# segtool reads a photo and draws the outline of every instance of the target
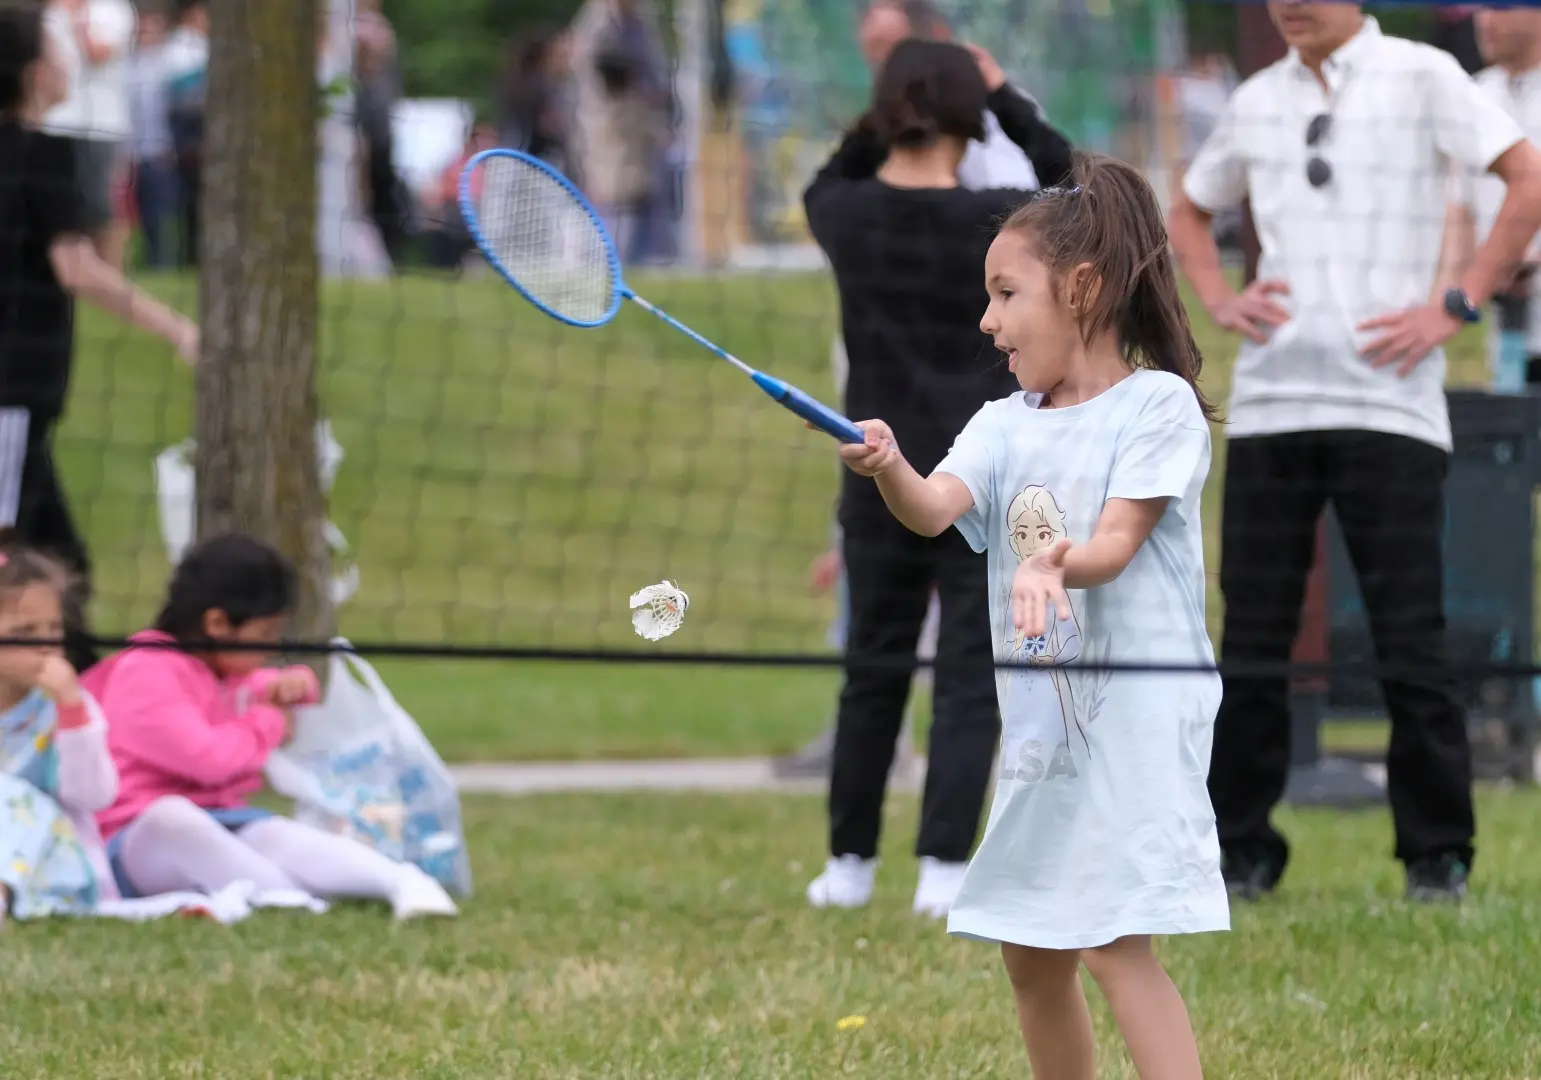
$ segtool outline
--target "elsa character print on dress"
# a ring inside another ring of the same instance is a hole
[[[0,538],[0,638],[19,643],[0,646],[0,922],[8,915],[21,919],[91,912],[101,900],[117,898],[92,813],[110,804],[117,793],[117,776],[108,753],[105,722],[94,699],[83,690],[60,645],[64,633],[63,597],[71,581],[65,568],[50,557],[21,546],[7,530]]]
[[[1069,747],[1072,727],[1084,744],[1080,718],[1076,714],[1069,677],[1062,667],[1078,657],[1081,646],[1080,629],[1073,610],[1063,619],[1051,619],[1044,634],[1029,636],[1007,624],[1001,635],[1010,643],[1001,659],[1010,663],[1032,665],[1031,669],[1007,667],[999,668],[998,689],[1005,716],[1026,721],[1003,729],[1001,756],[1004,777],[1023,767],[1032,768],[1031,762],[1021,759],[1024,748],[1035,758],[1043,748]],[[1033,484],[1017,493],[1007,510],[1010,549],[1021,561],[1040,551],[1047,551],[1066,536],[1066,516],[1048,488]],[[1010,605],[997,605],[1008,614]]]
[[[1219,685],[1205,623],[1201,494],[1210,464],[1209,405],[1196,383],[1201,361],[1179,298],[1160,209],[1140,172],[1110,157],[1078,155],[1073,185],[1045,192],[1010,215],[983,260],[988,306],[979,326],[1004,354],[1022,392],[988,403],[970,419],[928,477],[916,472],[888,423],[864,420],[865,442],[838,451],[852,472],[872,477],[889,511],[908,529],[931,537],[955,526],[974,550],[986,553],[995,654],[1047,658],[1046,670],[997,680],[1005,751],[986,827],[947,919],[950,934],[1000,945],[1033,1075],[1043,1080],[1093,1080],[1094,1036],[1078,970],[1084,964],[1108,1001],[1140,1080],[1200,1080],[1199,1052],[1182,996],[1155,956],[1152,937],[1229,929],[1229,914],[1206,778]]]

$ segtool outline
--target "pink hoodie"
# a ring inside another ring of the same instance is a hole
[[[92,667],[81,679],[83,687],[97,699],[108,718],[108,746],[120,779],[116,801],[96,816],[105,837],[110,838],[158,798],[176,794],[210,810],[245,806],[245,797],[263,786],[263,770],[271,752],[285,740],[289,724],[282,710],[256,700],[282,669],[262,669],[241,680],[221,680],[205,662],[177,648],[129,648]],[[170,635],[146,630],[129,639],[135,643],[172,643]],[[313,677],[307,704],[319,699],[319,688]],[[287,669],[311,674],[307,667]]]

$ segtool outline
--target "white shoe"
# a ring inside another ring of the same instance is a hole
[[[865,906],[872,897],[877,859],[864,859],[850,854],[828,860],[824,871],[807,888],[807,899],[814,908],[834,907],[853,908]]]
[[[967,866],[966,862],[944,862],[931,857],[921,857],[919,876],[913,903],[913,911],[917,914],[936,919],[945,918],[959,893]]]
[[[421,917],[453,917],[458,915],[458,907],[440,883],[417,867],[410,866],[390,899],[394,917],[399,922]]]

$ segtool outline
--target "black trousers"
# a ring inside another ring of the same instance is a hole
[[[1378,661],[1415,672],[1381,682],[1392,728],[1387,760],[1388,794],[1395,825],[1396,857],[1407,862],[1452,852],[1470,863],[1474,831],[1471,756],[1464,713],[1455,695],[1444,647],[1442,532],[1448,455],[1434,446],[1404,437],[1362,431],[1325,431],[1235,439],[1229,442],[1222,527],[1221,586],[1226,603],[1222,653],[1227,661],[1287,661],[1296,632],[1319,516],[1330,499],[1359,580]],[[1281,868],[1288,859],[1287,844],[1268,819],[1285,790],[1290,758],[1289,688],[1285,679],[1227,678],[1215,730],[1209,785],[1223,852],[1243,862],[1266,858]]]
[[[19,538],[25,545],[53,554],[73,573],[75,581],[64,603],[66,656],[77,671],[84,671],[95,663],[98,657],[90,639],[86,615],[90,594],[90,564],[87,551],[69,510],[51,452],[56,419],[33,412],[28,418],[25,442],[5,438],[5,423],[0,421],[0,455],[7,459],[0,463],[7,476],[13,473],[19,448],[21,472],[15,526]]]
[[[844,554],[850,602],[845,679],[839,702],[829,796],[831,854],[871,858],[877,854],[886,789],[914,673],[906,668],[860,667],[863,657],[913,662],[933,585],[939,594],[940,615],[933,683],[933,722],[916,854],[950,862],[965,862],[976,839],[1000,729],[992,662],[986,556],[974,553],[955,529],[933,539],[918,536],[891,521],[857,529],[845,522]]]

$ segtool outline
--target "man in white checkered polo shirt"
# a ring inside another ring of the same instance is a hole
[[[1397,848],[1413,899],[1457,899],[1464,895],[1474,847],[1470,746],[1444,652],[1442,578],[1443,489],[1451,446],[1442,345],[1472,320],[1512,271],[1541,222],[1541,155],[1507,114],[1444,51],[1384,35],[1356,4],[1269,0],[1269,12],[1291,52],[1241,85],[1184,178],[1168,222],[1174,251],[1214,321],[1244,336],[1230,397],[1220,585],[1226,601],[1223,653],[1227,663],[1288,661],[1322,510],[1330,500],[1356,567],[1378,656],[1394,670],[1381,684],[1393,727],[1386,766]],[[1227,884],[1241,898],[1272,891],[1287,864],[1288,846],[1268,820],[1287,783],[1290,729],[1286,679],[1227,676],[1216,728],[1209,780]],[[1450,162],[1502,177],[1508,190],[1490,236],[1454,284],[1438,281]],[[1238,295],[1222,272],[1209,227],[1214,214],[1249,199],[1262,250],[1258,279]]]

